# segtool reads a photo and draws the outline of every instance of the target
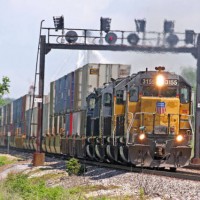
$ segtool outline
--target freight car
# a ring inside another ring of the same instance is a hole
[[[126,65],[115,65],[89,64],[51,83],[50,95],[49,96],[50,102],[46,101],[44,111],[43,138],[42,145],[43,151],[53,153],[63,154],[75,157],[108,162],[116,162],[124,164],[132,163],[132,165],[150,167],[168,167],[173,168],[188,165],[191,155],[192,125],[191,121],[192,117],[191,86],[184,78],[176,74],[165,71],[164,67],[156,67],[156,71],[142,71],[129,76],[130,66]],[[24,133],[12,128],[11,146],[16,146],[17,148],[32,149],[36,149],[36,133],[30,132],[28,127]],[[4,144],[6,132],[14,122],[7,122],[0,121],[1,129],[1,145]],[[3,119],[8,118],[5,109],[14,108],[14,101],[10,106],[7,105],[0,109]],[[27,114],[25,118],[27,126],[34,122]],[[13,113],[17,112],[13,109]],[[31,112],[27,110],[26,113]]]

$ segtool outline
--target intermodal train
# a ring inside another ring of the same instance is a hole
[[[192,105],[191,97],[192,89],[190,84],[181,76],[171,72],[166,71],[164,67],[156,67],[154,71],[146,69],[147,70],[130,75],[130,65],[112,64],[102,64],[90,63],[50,83],[50,93],[43,97],[42,151],[50,153],[63,154],[72,157],[87,159],[103,162],[127,164],[142,167],[164,167],[173,169],[187,165],[189,163],[192,149],[191,144],[193,132],[192,127]],[[37,103],[34,103],[32,95],[28,94],[0,108],[0,145],[6,145],[8,133],[11,134],[9,142],[12,147],[23,149],[36,149],[37,119]]]

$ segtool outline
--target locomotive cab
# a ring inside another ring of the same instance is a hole
[[[132,164],[139,165],[156,167],[161,166],[177,167],[186,165],[189,161],[191,153],[191,148],[190,146],[192,129],[191,122],[191,100],[191,86],[181,77],[171,73],[164,71],[164,68],[159,67],[156,72],[151,71],[141,72],[135,80],[129,83],[129,96],[131,93],[131,88],[139,88],[139,95],[138,100],[134,103],[129,100],[129,106],[128,113],[132,113],[132,118],[127,131],[127,144],[129,147],[129,159]],[[183,95],[187,97],[183,100]]]

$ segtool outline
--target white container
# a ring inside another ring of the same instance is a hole
[[[31,136],[37,136],[37,126],[38,120],[37,122],[38,116],[38,108],[36,107],[37,108],[33,108],[32,116],[31,125]]]
[[[81,102],[81,106],[78,108],[81,109],[81,110],[86,108],[86,98],[92,91],[93,93],[94,88],[98,88],[103,86],[106,82],[107,83],[111,82],[111,79],[123,78],[129,76],[130,74],[131,67],[130,65],[112,64],[88,64],[82,67],[82,77]]]
[[[73,115],[72,135],[84,135],[85,131],[85,122],[86,112],[84,111],[77,111],[79,112],[74,112]]]

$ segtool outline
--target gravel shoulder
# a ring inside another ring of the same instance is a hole
[[[86,168],[87,170],[83,176],[68,176],[66,170],[66,162],[58,159],[46,157],[46,161],[44,166],[36,167],[32,167],[32,154],[23,153],[11,151],[12,157],[19,159],[16,163],[5,166],[0,168],[0,180],[5,178],[8,173],[15,172],[22,172],[27,174],[31,177],[42,177],[48,174],[52,174],[56,175],[46,181],[46,185],[50,187],[59,186],[66,188],[70,188],[80,186],[98,186],[98,189],[88,192],[84,194],[86,199],[90,197],[95,198],[104,195],[112,197],[112,196],[116,197],[130,197],[130,199],[141,199],[141,195],[145,194],[145,199],[156,200],[166,200],[170,199],[177,200],[200,200],[200,182],[184,180],[159,176],[127,172],[126,171],[109,169],[105,168],[101,168],[94,166],[87,166]],[[0,149],[0,156],[5,154]]]

